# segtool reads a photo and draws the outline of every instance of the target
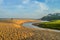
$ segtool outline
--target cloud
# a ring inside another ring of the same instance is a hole
[[[25,4],[29,3],[30,0],[22,0],[22,3]]]
[[[40,6],[41,9],[39,10],[48,10],[48,6],[44,3],[35,1],[36,5],[37,3],[39,7]]]
[[[46,3],[39,2],[35,1],[36,5],[40,8],[38,9],[40,12],[43,11],[49,10],[49,8],[46,4]]]
[[[31,6],[36,7],[37,7],[34,11],[34,13],[33,11],[31,15],[34,15],[30,17],[32,17],[35,18],[33,17],[38,18],[44,17],[43,16],[48,14],[48,12],[46,12],[50,9],[49,8],[46,3],[36,1],[35,0],[33,5]]]
[[[41,10],[48,10],[48,6],[46,4],[42,3],[40,3]]]
[[[49,9],[48,6],[45,3],[39,2],[35,0],[33,3],[31,0],[22,0],[22,2],[23,4],[19,4],[19,5],[12,5],[12,6],[11,5],[9,6],[8,4],[6,7],[4,6],[5,8],[3,10],[1,10],[3,12],[4,16],[2,15],[3,17],[22,17],[23,18],[24,17],[25,18],[29,17],[29,18],[38,18],[39,16],[46,15],[44,14],[45,13],[45,10],[47,11]],[[31,2],[30,1],[31,1]],[[24,5],[23,5],[24,4]],[[1,14],[2,14],[2,13]]]
[[[34,3],[29,6],[30,8],[31,9],[30,11],[31,11],[31,13],[28,13],[24,15],[26,19],[26,17],[29,17],[29,18],[40,18],[43,17],[44,15],[47,15],[48,12],[47,12],[49,10],[49,7],[45,3],[42,3],[42,2],[37,2],[37,1],[34,1]],[[33,11],[32,9],[34,9]],[[31,9],[31,8],[33,8]],[[31,10],[32,10],[32,11]]]

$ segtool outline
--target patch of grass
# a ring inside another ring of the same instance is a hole
[[[54,20],[49,22],[45,22],[39,23],[39,25],[37,26],[45,28],[55,29],[60,30],[60,20]]]

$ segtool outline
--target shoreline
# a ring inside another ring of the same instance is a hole
[[[49,31],[60,32],[60,30],[52,29],[46,28],[42,28],[37,26],[36,28],[31,28],[34,29],[45,30]],[[23,24],[30,23],[30,22],[26,22],[21,25],[24,27],[26,26],[23,26]],[[28,25],[27,28],[30,28]],[[34,26],[33,23],[32,25]],[[33,22],[31,22],[31,23],[32,23]]]

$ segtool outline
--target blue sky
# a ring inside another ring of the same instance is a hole
[[[60,14],[60,0],[0,0],[0,18],[40,18],[50,13],[54,13],[59,12]]]

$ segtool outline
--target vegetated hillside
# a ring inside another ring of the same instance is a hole
[[[55,13],[53,14],[48,14],[48,15],[41,18],[41,20],[45,20],[49,21],[54,20],[59,20],[60,18],[60,13]]]
[[[42,27],[43,28],[57,29],[57,30],[60,30],[60,20],[53,20],[49,22],[42,22],[42,23],[37,23],[38,25],[37,26]],[[36,24],[35,25],[36,25]]]
[[[7,22],[6,20],[4,21],[0,21],[0,40],[60,40],[60,32],[56,32],[45,30],[34,29],[23,27],[22,25],[18,24],[17,25],[18,21],[16,20],[12,20],[14,21],[10,20],[10,22]],[[25,20],[20,20],[19,23],[21,22],[22,23],[26,21],[27,20],[23,21]],[[13,23],[12,24],[12,22],[13,22]],[[17,23],[16,24],[16,22],[17,22]]]

